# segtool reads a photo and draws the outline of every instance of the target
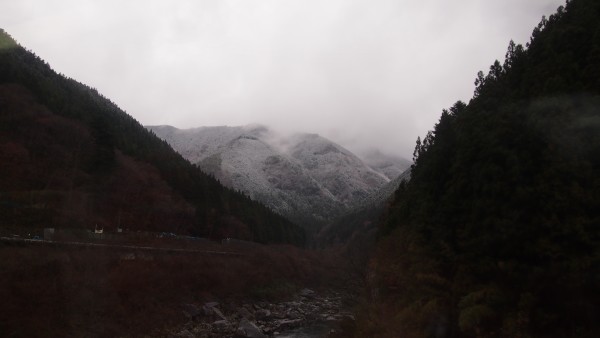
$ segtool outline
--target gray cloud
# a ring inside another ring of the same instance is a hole
[[[144,124],[170,124],[181,128],[208,125],[237,125],[263,123],[287,131],[316,132],[354,150],[372,147],[410,158],[416,137],[431,129],[443,109],[459,99],[468,100],[472,95],[476,71],[486,70],[495,59],[502,59],[510,38],[524,45],[541,16],[551,14],[564,0],[424,0],[418,1],[396,0],[202,0],[157,1],[153,0],[22,0],[16,1],[0,0],[0,21],[5,29],[22,44],[46,60],[58,71],[96,88]]]

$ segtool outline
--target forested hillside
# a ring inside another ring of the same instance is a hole
[[[185,158],[205,172],[215,176],[225,186],[241,191],[303,227],[310,236],[336,218],[348,212],[354,212],[357,207],[370,201],[375,193],[399,172],[410,165],[401,159],[372,151],[367,157],[373,168],[350,151],[326,138],[316,134],[300,133],[285,135],[275,129],[256,124],[236,127],[224,126],[181,129],[170,126],[147,126],[149,130],[168,143]],[[383,199],[392,194],[397,185],[384,195]]]
[[[120,226],[132,230],[166,231],[217,238],[234,237],[262,242],[285,242],[301,244],[305,241],[303,230],[260,204],[239,193],[223,187],[213,178],[203,173],[172,150],[168,144],[155,136],[113,103],[93,89],[56,73],[41,59],[17,44],[8,34],[0,30],[0,165],[0,226],[5,229],[38,229],[46,227],[94,228],[95,224],[110,230]]]
[[[486,75],[481,72],[477,75],[475,94],[468,104],[460,102],[443,111],[439,121],[423,140],[417,140],[411,180],[401,185],[391,206],[382,217],[377,251],[371,263],[369,278],[372,305],[365,307],[357,336],[367,337],[596,337],[600,336],[600,218],[600,3],[596,0],[572,0],[550,17],[542,20],[525,47],[510,42],[504,63],[496,61]]]

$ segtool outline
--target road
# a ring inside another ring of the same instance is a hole
[[[8,237],[0,237],[0,242],[28,245],[39,245],[62,246],[74,246],[94,248],[109,248],[127,250],[131,250],[166,253],[188,253],[223,256],[244,256],[244,254],[237,252],[225,251],[203,250],[194,249],[172,248],[146,246],[126,245],[102,243],[76,242],[70,241],[53,241],[37,239],[16,238]]]

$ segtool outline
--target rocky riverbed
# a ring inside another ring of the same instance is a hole
[[[200,304],[182,304],[182,312],[188,320],[186,324],[168,333],[169,337],[229,337],[242,338],[279,337],[283,338],[298,337],[327,337],[330,332],[335,332],[338,323],[345,321],[354,321],[353,314],[344,308],[344,300],[346,296],[333,291],[320,293],[307,289],[303,289],[289,301],[277,302],[250,302],[241,304],[212,302]]]

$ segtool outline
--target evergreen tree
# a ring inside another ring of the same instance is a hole
[[[594,315],[600,312],[600,159],[600,89],[597,78],[582,71],[598,69],[597,41],[600,30],[600,2],[592,0],[572,0],[549,18],[544,18],[534,30],[527,48],[509,42],[505,63],[494,62],[487,75],[479,71],[473,99],[467,104],[460,102],[442,113],[439,121],[423,140],[418,138],[411,180],[396,193],[396,199],[382,218],[379,248],[374,263],[380,303],[387,317],[374,329],[366,319],[359,327],[361,334],[368,336],[442,337],[595,337],[600,335],[600,327]]]

